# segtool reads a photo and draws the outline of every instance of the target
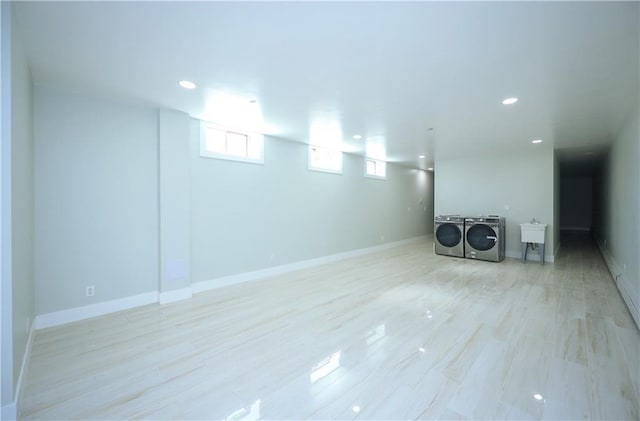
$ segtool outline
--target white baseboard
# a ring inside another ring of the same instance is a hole
[[[190,287],[183,288],[174,290],[160,292],[158,296],[158,300],[160,304],[166,304],[182,300],[192,298],[192,288]]]
[[[20,400],[24,393],[24,389],[29,366],[30,357],[32,349],[34,335],[35,333],[35,318],[31,323],[29,329],[29,333],[28,338],[23,357],[20,371],[16,388],[15,404],[16,410],[20,407]]]
[[[613,279],[638,328],[640,329],[640,309],[638,303],[635,303],[626,286],[627,283],[624,277],[623,272],[613,256],[605,245],[600,241],[595,241],[599,249],[607,267]]]
[[[346,259],[385,250],[402,245],[425,240],[430,236],[419,236],[404,240],[387,243],[381,245],[358,249],[297,262],[278,266],[271,267],[255,271],[231,275],[204,281],[197,282],[192,285],[193,294],[205,291],[257,280],[259,280],[284,274],[290,272]]]
[[[15,402],[15,401],[1,407],[0,412],[0,420],[6,421],[10,421],[17,420],[17,406]]]
[[[5,421],[12,421],[18,419],[18,411],[19,403],[24,392],[25,384],[33,341],[35,329],[35,320],[30,324],[28,338],[23,357],[13,402],[0,407],[0,420]]]
[[[60,325],[91,318],[132,308],[158,302],[158,295],[157,291],[137,295],[98,303],[40,315],[36,316],[35,321],[35,328],[37,330]]]
[[[57,326],[154,303],[166,304],[190,298],[196,293],[246,282],[263,279],[287,273],[293,271],[312,267],[388,249],[402,245],[425,240],[433,235],[431,234],[365,248],[353,250],[298,262],[263,269],[255,271],[231,275],[210,280],[193,283],[190,287],[162,292],[154,291],[129,297],[59,311],[36,316],[34,324],[36,330]]]
[[[627,283],[623,275],[618,275],[618,277],[614,277],[615,282],[617,287],[635,322],[639,330],[640,328],[640,310],[638,306],[634,301],[632,297],[627,288]]]

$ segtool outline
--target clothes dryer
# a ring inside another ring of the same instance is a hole
[[[436,254],[458,257],[464,257],[464,217],[457,215],[441,215],[435,217],[434,224],[434,246]]]
[[[503,260],[505,256],[505,218],[497,216],[480,216],[482,217],[465,218],[465,257],[475,259],[498,262]]]

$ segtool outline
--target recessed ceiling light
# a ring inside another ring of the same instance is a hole
[[[426,169],[429,171],[433,171],[433,167],[430,167]]]
[[[419,155],[420,160],[421,159],[424,159],[425,157],[425,155]]]
[[[355,413],[359,413],[361,409],[360,406],[356,405],[355,404],[352,408],[352,411]]]
[[[532,396],[537,400],[542,400],[543,398],[543,396],[537,393]]]
[[[355,139],[357,140],[362,139],[362,135],[358,134],[356,134],[352,136],[354,140]]]
[[[510,105],[516,103],[518,100],[518,98],[514,97],[510,97],[512,98],[507,98],[502,101],[502,104],[505,105]]]
[[[179,82],[179,85],[185,89],[195,89],[196,87],[195,83],[185,80],[183,80]]]
[[[537,144],[542,143],[542,140],[541,139],[537,139],[532,141],[533,144]]]

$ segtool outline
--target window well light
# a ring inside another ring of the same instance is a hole
[[[510,105],[516,103],[518,100],[519,99],[515,97],[511,97],[503,100],[502,103],[504,105]]]
[[[179,82],[179,84],[180,86],[185,89],[195,89],[196,87],[195,83],[192,82],[187,80],[183,80]]]
[[[532,141],[533,144],[537,144],[542,143],[542,140],[541,139],[537,139]]]

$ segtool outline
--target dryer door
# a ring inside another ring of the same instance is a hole
[[[491,249],[496,244],[497,240],[497,236],[495,231],[490,226],[483,224],[476,224],[469,228],[466,235],[468,244],[478,251],[486,251]]]
[[[453,247],[459,244],[462,238],[462,234],[458,226],[452,223],[446,223],[439,226],[436,231],[436,238],[439,243],[446,247]]]

